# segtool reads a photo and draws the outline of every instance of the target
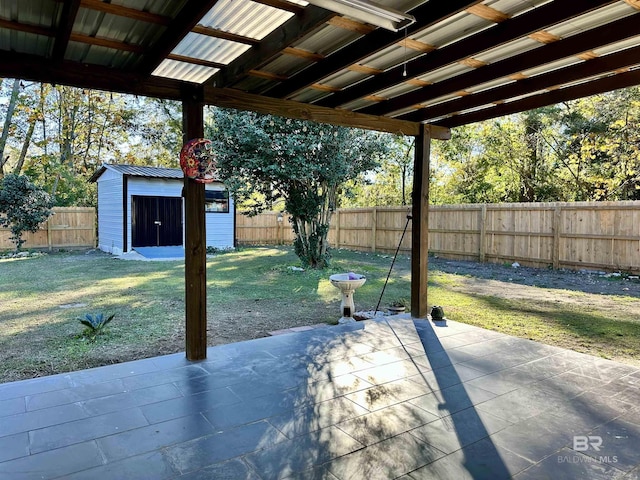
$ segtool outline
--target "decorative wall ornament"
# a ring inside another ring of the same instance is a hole
[[[199,183],[210,183],[218,180],[216,157],[213,151],[211,140],[202,138],[195,138],[187,142],[182,148],[180,154],[180,165],[186,177],[190,178]]]

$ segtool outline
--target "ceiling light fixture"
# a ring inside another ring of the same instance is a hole
[[[311,4],[343,15],[352,17],[367,23],[381,27],[396,32],[410,25],[416,21],[415,17],[379,4],[365,0],[306,0]]]

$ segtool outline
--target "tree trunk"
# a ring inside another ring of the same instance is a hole
[[[19,93],[20,85],[20,79],[15,79],[13,85],[10,100],[8,106],[2,133],[0,136],[0,178],[4,177],[4,166],[10,157],[4,157],[4,152],[9,133],[13,115],[16,105]]]

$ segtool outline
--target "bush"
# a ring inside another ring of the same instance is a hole
[[[10,238],[16,247],[16,251],[19,251],[23,243],[22,234],[27,231],[34,232],[38,229],[39,225],[48,219],[52,212],[53,203],[50,195],[41,188],[35,185],[25,176],[10,174],[0,179],[0,226],[9,228],[12,234]]]

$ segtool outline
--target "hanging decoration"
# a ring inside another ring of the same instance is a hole
[[[180,154],[180,165],[186,177],[190,178],[199,183],[210,183],[217,180],[217,167],[215,155],[212,148],[212,144],[211,140],[202,138],[196,138],[187,142],[182,148]]]

